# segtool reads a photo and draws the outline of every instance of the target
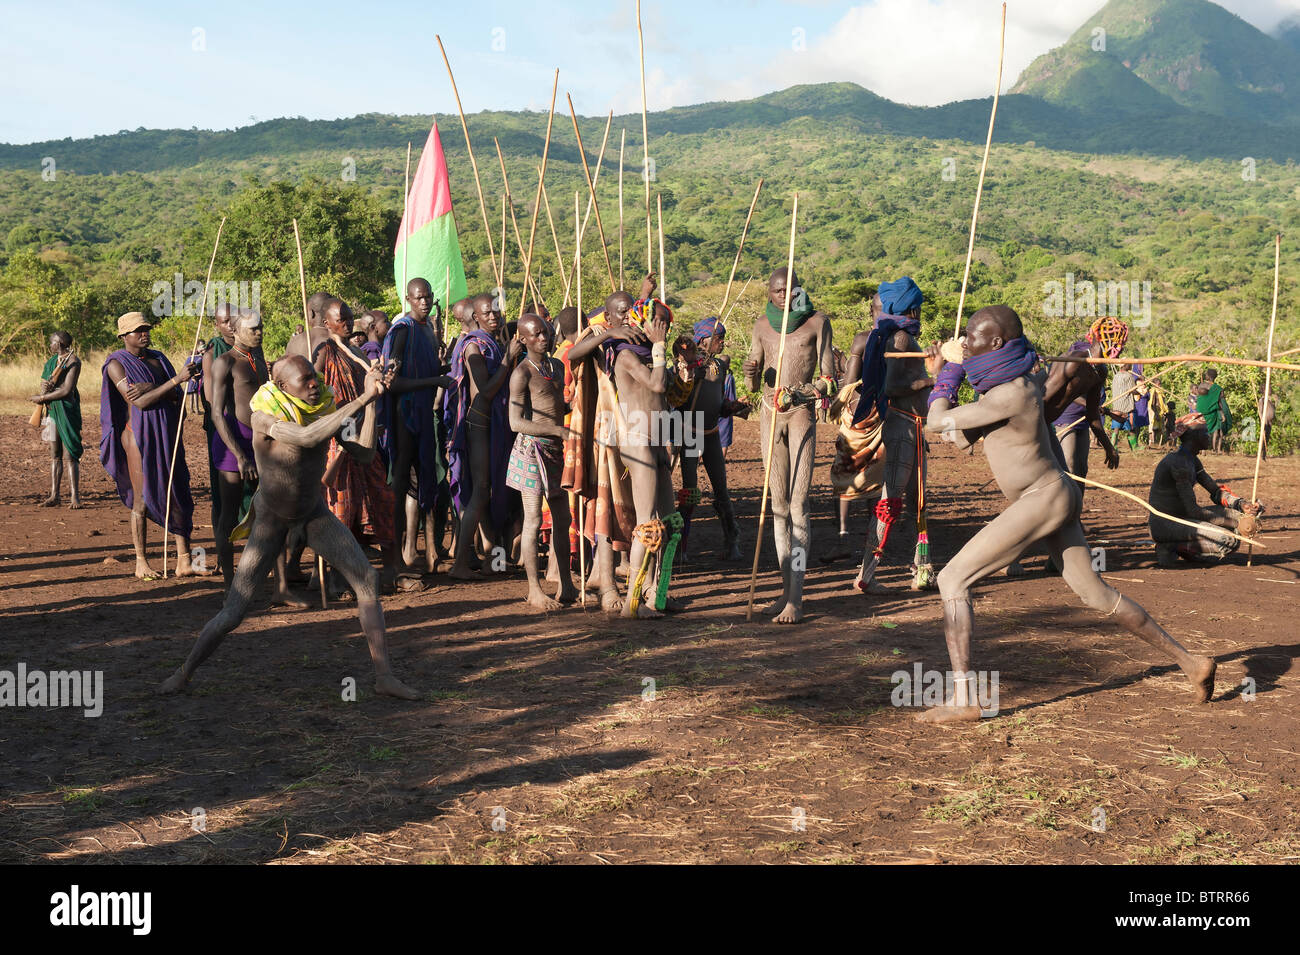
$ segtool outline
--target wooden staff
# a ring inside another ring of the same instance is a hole
[[[558,88],[559,68],[555,73],[551,103],[548,115],[548,121],[537,191],[535,198],[531,225],[529,235],[529,241],[524,263],[525,269],[525,286],[527,287],[531,268],[538,217],[541,206],[541,193],[546,172],[556,96]],[[520,313],[519,318],[523,316],[526,303],[521,300]],[[540,299],[540,293],[536,297]]]
[[[584,173],[596,219],[609,280],[611,292],[618,290],[614,280],[612,266],[610,260],[598,204],[595,194],[595,187],[587,161],[571,96],[566,93],[576,136]]]
[[[1181,366],[1187,362],[1179,362],[1171,365],[1163,371],[1149,377],[1145,377],[1122,393],[1117,393],[1102,403],[1099,408],[1104,408],[1119,399],[1137,391],[1144,385],[1151,386],[1157,379]],[[1058,440],[1072,428],[1077,426],[1077,422],[1074,424],[1062,426],[1057,432]],[[1210,351],[1208,347],[1197,355],[1203,355]],[[1134,361],[1133,364],[1140,364],[1140,361]]]
[[[1300,365],[1280,362],[1223,357],[1200,353],[1171,355],[1148,358],[1133,357],[1129,358],[1114,358],[1066,355],[1060,356],[1043,357],[1039,360],[1046,362],[1069,362],[1108,365],[1140,364],[1145,365],[1194,362],[1266,368],[1287,371],[1300,371]],[[909,352],[886,352],[884,358],[917,358],[924,357],[921,353]]]
[[[1122,490],[1102,483],[1067,472],[1063,472],[1076,481],[1085,485],[1114,493],[1129,499],[1139,504],[1154,515],[1189,527],[1198,528],[1199,524],[1160,511],[1131,493]],[[1241,536],[1224,528],[1218,527],[1215,531],[1232,537],[1241,542],[1254,546],[1265,547],[1262,543]]]
[[[659,245],[659,299],[666,307],[666,284],[664,235],[662,225],[662,207],[661,194],[656,193],[656,203],[657,225]]]
[[[540,300],[541,296],[536,287],[531,281],[528,258],[529,252],[525,250],[513,207],[512,193],[510,189],[502,152],[499,145],[499,141],[494,136],[494,141],[506,189],[505,201],[509,208],[510,218],[519,251],[524,263],[524,285],[521,295],[521,318],[527,305],[528,294],[532,293],[534,297]],[[505,241],[503,238],[503,262],[504,260]]]
[[[568,271],[565,265],[550,207],[548,196],[543,184],[540,191],[545,208],[548,223],[552,235],[558,270],[564,285],[565,292],[563,306],[567,308],[571,295],[571,286]]]
[[[578,326],[579,332],[586,327],[586,319],[582,304],[581,273],[581,230],[578,213],[580,205],[579,193],[575,190],[575,240],[574,285],[576,293],[576,305],[578,313]],[[580,493],[576,494],[579,526],[578,540],[580,567],[580,596],[581,604],[585,609],[587,600],[586,593],[585,526],[585,496]],[[578,454],[581,458],[581,447]]]
[[[732,312],[743,297],[749,286],[753,281],[752,277],[746,280],[746,282],[741,291],[732,302],[725,315],[720,317],[724,324]]]
[[[719,317],[727,307],[735,276],[745,243],[752,216],[762,188],[764,180],[760,177],[745,220],[740,241],[724,294],[724,298],[719,309]]]
[[[303,342],[304,356],[310,364],[312,360],[309,318],[305,280],[305,270],[298,223],[296,217],[293,222],[300,280],[300,288],[303,306],[304,328],[304,338]],[[325,559],[317,552],[315,560],[322,610],[328,610],[327,576]]]
[[[506,266],[507,221],[506,206],[506,196],[502,195],[501,261],[501,272],[498,277],[497,290],[500,300],[499,307],[503,315],[505,310],[505,293],[503,277]],[[525,288],[523,294],[528,293]]]
[[[607,115],[607,121],[597,159],[597,167],[595,172],[592,176],[592,185],[598,188],[599,180],[602,168],[612,122],[612,108]],[[585,237],[585,231],[589,224],[594,206],[592,192],[589,196],[585,211],[582,216],[580,234]]]
[[[1300,352],[1300,348],[1295,348],[1279,353],[1276,357],[1280,358],[1282,357],[1286,357]]]
[[[409,208],[409,174],[412,144],[408,140],[408,147],[406,159],[404,195],[403,230],[404,234],[402,276],[402,301],[405,302],[405,296],[408,279],[407,267],[410,231]]]
[[[619,158],[618,197],[619,213],[619,286],[623,287],[625,283],[624,256],[624,209],[623,188],[624,154],[626,131],[624,127],[621,131]]]
[[[641,2],[637,0],[636,11],[640,72],[643,138],[643,157],[644,161],[642,176],[645,186],[646,252],[646,268],[648,274],[652,268],[649,169],[648,132],[648,117],[645,72],[644,43],[641,19]]]
[[[457,106],[469,157],[474,175],[480,208],[489,247],[489,253],[493,271],[499,287],[503,284],[502,270],[498,270],[492,240],[492,229],[489,221],[478,171],[471,143],[466,120],[456,84],[440,35],[435,35],[448,72]]]
[[[752,620],[757,571],[762,545],[762,535],[769,489],[770,472],[775,443],[777,408],[781,387],[784,354],[786,342],[791,293],[794,282],[787,279],[784,300],[782,322],[772,396],[772,415],[769,430],[764,470],[764,479],[754,557],[752,567],[746,615],[747,621]],[[794,254],[797,218],[798,196],[796,191],[794,197],[787,269],[787,276],[792,278],[794,274]],[[762,411],[760,407],[760,425]]]
[[[1256,505],[1259,474],[1266,441],[1263,417],[1267,410],[1271,389],[1271,378],[1272,368],[1267,368],[1262,400],[1259,409],[1259,437],[1252,489],[1251,504]],[[1280,254],[1281,234],[1275,236],[1275,276],[1272,308],[1267,349],[1267,359],[1271,363],[1272,359],[1274,335],[1276,326],[1278,299],[1280,283]],[[1247,566],[1252,566],[1253,547],[1248,549],[1248,557]]]
[[[170,513],[176,459],[179,452],[187,409],[186,403],[182,397],[180,413],[169,470],[162,538],[163,542],[163,579],[167,579],[168,561],[167,537],[169,533]],[[197,352],[203,318],[206,312],[206,300],[216,256],[226,217],[222,216],[205,280],[194,341],[190,356]]]
[[[1005,45],[1006,3],[1002,4],[1002,14],[998,74],[988,132],[980,172],[973,212],[966,260],[953,337],[955,342],[960,335],[964,306],[972,263],[977,221],[990,151],[1000,93]]]

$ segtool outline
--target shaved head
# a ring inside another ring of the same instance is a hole
[[[308,316],[311,326],[324,327],[324,309],[335,297],[324,291],[315,293],[307,300]]]
[[[1004,305],[995,305],[981,309],[972,316],[969,322],[969,328],[973,330],[978,323],[990,323],[1004,341],[1023,336],[1023,328],[1021,320],[1017,313],[1009,307]]]

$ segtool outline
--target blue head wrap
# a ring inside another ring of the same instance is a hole
[[[884,311],[892,315],[904,315],[923,306],[923,294],[920,289],[910,277],[904,276],[897,280],[881,284],[878,291]]]

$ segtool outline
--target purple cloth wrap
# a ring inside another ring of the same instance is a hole
[[[465,348],[472,343],[477,346],[485,363],[488,375],[495,375],[505,357],[505,350],[493,337],[479,328],[462,334],[453,349],[449,376],[455,380],[455,387],[447,391],[442,421],[449,440],[447,453],[448,475],[453,504],[459,513],[466,508],[472,495],[473,481],[470,471],[469,437],[471,381],[465,358]],[[489,520],[499,536],[510,522],[510,505],[506,482],[514,436],[509,426],[508,410],[509,388],[504,384],[491,401],[489,421],[476,421],[475,426],[487,424],[489,432],[490,447],[489,460],[491,502]]]
[[[400,423],[415,439],[414,463],[417,475],[418,500],[421,510],[426,512],[434,508],[438,486],[445,472],[442,456],[442,443],[434,406],[436,388],[423,388],[395,395],[388,391],[380,398],[379,419],[385,425],[380,438],[380,448],[390,466],[395,458],[394,428]],[[385,364],[393,358],[392,350],[397,337],[394,333],[400,328],[406,329],[404,352],[399,358],[401,363],[398,373],[403,377],[416,379],[437,377],[444,374],[435,347],[410,315],[403,315],[394,321],[384,339],[381,355]]]
[[[180,413],[180,388],[174,389],[176,400],[165,399],[145,411],[129,404],[113,384],[107,373],[107,365],[115,359],[126,373],[126,381],[154,389],[175,375],[173,366],[161,352],[146,349],[145,357],[157,359],[163,369],[157,374],[147,362],[123,348],[107,356],[102,370],[100,421],[101,425],[100,460],[115,483],[120,499],[127,508],[134,508],[134,496],[122,434],[129,426],[141,456],[146,514],[159,526],[163,526],[166,513],[168,479]],[[177,448],[168,531],[186,538],[191,537],[194,506],[190,489],[190,478],[182,445]]]
[[[1011,381],[1028,373],[1038,363],[1038,356],[1024,335],[1005,342],[1001,348],[976,356],[968,353],[962,365],[967,377],[976,393],[983,394],[1001,384]]]
[[[944,399],[954,406],[958,403],[958,392],[961,385],[966,378],[964,366],[960,363],[949,362],[944,365],[935,378],[935,382],[927,401],[927,410],[937,400]]]
[[[226,445],[214,425],[209,447],[212,464],[216,471],[239,473],[238,458]],[[252,444],[253,432],[251,426],[242,423],[231,412],[223,415],[247,459],[254,460],[254,454]]]

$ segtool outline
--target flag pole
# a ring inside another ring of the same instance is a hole
[[[408,269],[407,271],[410,230],[409,205],[410,175],[409,175],[412,145],[408,140],[408,147],[406,159],[405,176],[403,223],[403,253],[401,302],[405,303],[405,294],[408,281]]]

